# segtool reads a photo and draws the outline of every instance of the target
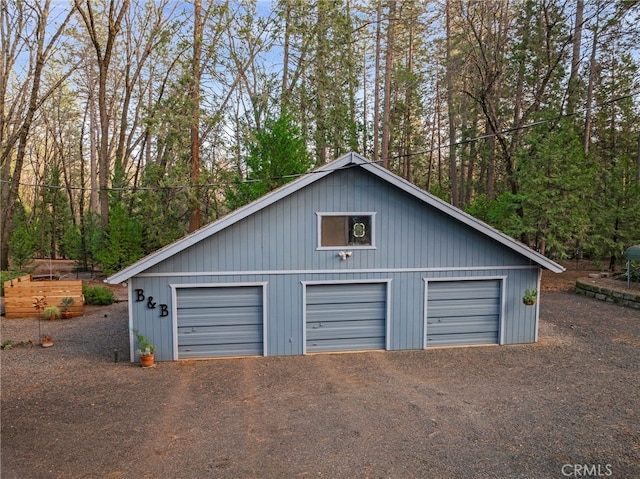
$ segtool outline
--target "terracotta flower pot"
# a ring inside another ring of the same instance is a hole
[[[41,346],[45,348],[47,348],[53,346],[53,342],[52,338],[43,338],[41,342]]]
[[[61,314],[62,319],[70,319],[73,317],[73,313],[70,311],[62,311]]]
[[[154,365],[154,353],[152,353],[153,354],[139,356],[141,365],[143,367],[150,367]]]

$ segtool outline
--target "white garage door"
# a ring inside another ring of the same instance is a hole
[[[306,285],[306,352],[326,352],[372,350],[385,349],[387,283],[342,283],[334,284]]]
[[[258,355],[263,355],[263,290],[262,286],[235,286],[231,287],[206,287],[180,288],[176,289],[177,307],[177,325],[178,355],[179,359]]]
[[[489,344],[497,344],[499,340],[499,331],[501,304],[501,280],[464,280],[460,281],[432,281],[427,283],[427,311],[426,346],[439,346]]]

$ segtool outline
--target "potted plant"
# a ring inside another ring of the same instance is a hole
[[[66,297],[61,300],[61,315],[63,319],[68,319],[72,318],[73,315],[69,308],[75,304],[75,300],[71,297]]]
[[[60,318],[61,314],[60,309],[56,306],[48,306],[43,309],[42,314],[43,318],[47,320],[55,320]]]
[[[45,334],[45,335],[42,336],[41,341],[41,345],[43,348],[47,348],[53,346],[53,340],[51,336]]]
[[[133,332],[135,334],[137,342],[137,347],[136,351],[140,359],[141,365],[143,367],[150,367],[154,365],[154,353],[156,349],[156,346],[150,343],[145,336],[144,336],[136,329],[134,329]]]
[[[537,289],[526,289],[524,295],[522,299],[524,304],[527,305],[533,305],[536,303],[537,297],[538,292]]]

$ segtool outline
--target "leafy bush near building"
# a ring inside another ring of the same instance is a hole
[[[85,304],[90,305],[108,305],[112,304],[116,302],[116,298],[111,290],[105,287],[101,286],[91,286],[83,285],[83,293],[85,300]]]

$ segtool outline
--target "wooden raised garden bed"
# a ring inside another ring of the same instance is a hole
[[[61,306],[62,298],[73,297],[74,303],[69,309],[74,317],[83,315],[84,309],[84,298],[82,292],[82,281],[34,281],[31,274],[4,282],[5,306],[5,318],[18,318],[37,317],[39,313],[34,306],[37,300],[44,298],[47,306]]]

